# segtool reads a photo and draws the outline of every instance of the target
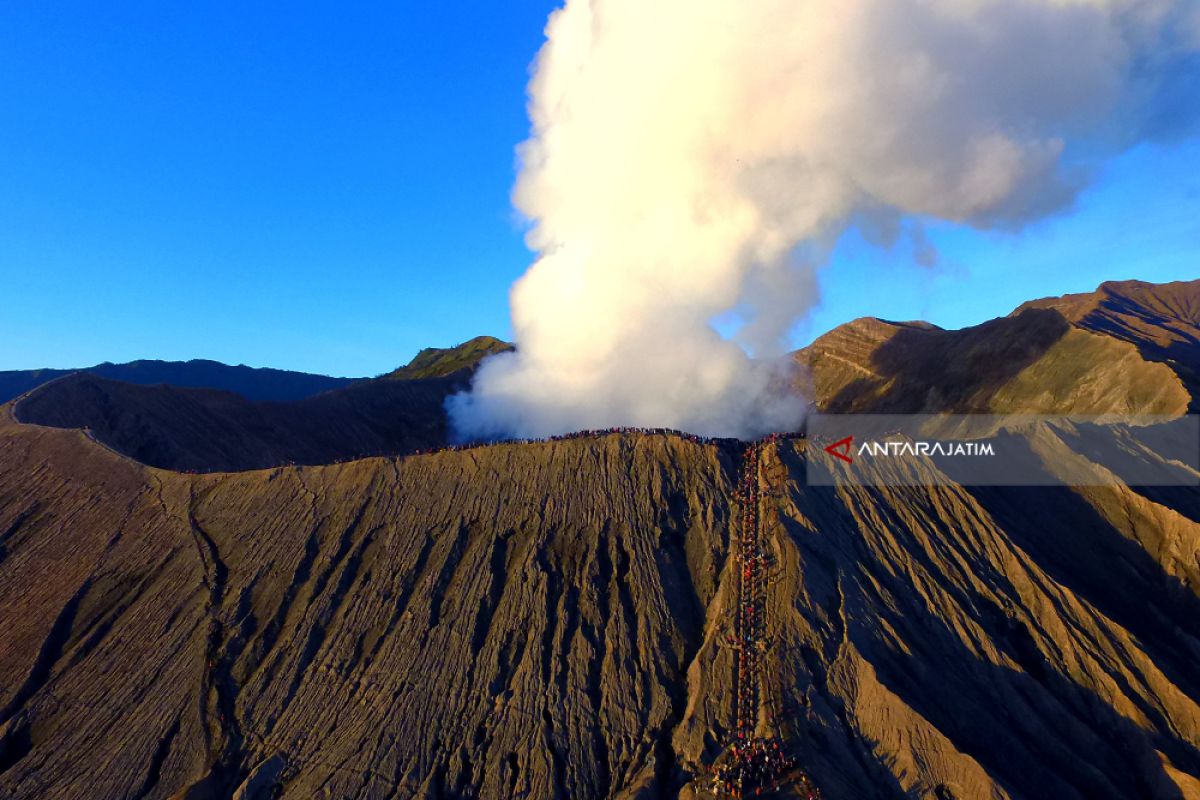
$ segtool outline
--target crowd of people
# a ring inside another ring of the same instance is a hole
[[[743,453],[743,467],[736,489],[736,497],[740,505],[737,573],[738,577],[737,607],[730,644],[737,654],[735,681],[736,722],[732,741],[726,753],[713,765],[711,789],[713,796],[736,798],[766,795],[780,789],[780,781],[791,772],[790,787],[801,789],[805,800],[819,800],[820,794],[807,776],[796,769],[796,762],[779,739],[757,736],[761,702],[761,673],[766,641],[766,599],[765,586],[768,557],[762,541],[762,518],[761,456],[765,446],[792,436],[787,434],[773,434],[748,444]]]
[[[515,444],[519,445],[567,441],[589,438],[598,438],[611,435],[634,435],[669,436],[700,445],[735,447],[742,444],[742,439],[703,436],[669,428],[639,427],[624,426],[599,429],[589,429],[541,438],[515,438],[480,440],[399,451],[367,451],[332,459],[325,463],[341,464],[368,458],[391,458],[465,451],[480,448]],[[753,441],[762,443],[804,438],[804,434],[800,432],[787,433],[774,433]],[[216,467],[182,469],[182,473],[197,474],[227,471]],[[289,460],[280,466],[297,466],[298,462]],[[90,429],[84,429],[90,434]]]
[[[738,609],[735,625],[738,659],[737,680],[737,730],[739,737],[746,739],[752,737],[757,726],[759,706],[759,675],[762,657],[762,638],[765,631],[762,552],[759,540],[759,458],[761,446],[758,442],[749,444],[743,455],[743,470],[737,489],[737,497],[741,510],[738,571],[739,582]]]
[[[724,760],[718,763],[712,774],[711,792],[718,797],[742,798],[768,795],[780,789],[783,777],[794,771],[798,763],[778,738],[755,738],[748,742],[732,744]],[[789,782],[791,788],[801,790],[803,800],[820,800],[820,794],[804,773],[796,773]]]
[[[669,436],[700,445],[733,446],[742,444],[744,440],[728,437],[714,437],[695,434],[675,429],[660,427],[619,426],[599,429],[588,429],[540,438],[513,438],[477,440],[431,448],[423,448],[410,451],[400,455],[420,455],[444,452],[454,452],[484,447],[517,444],[531,444],[567,441],[589,438],[597,438],[613,435],[630,435]],[[804,438],[803,432],[790,432],[788,433],[773,433],[752,441],[759,444],[784,440]]]

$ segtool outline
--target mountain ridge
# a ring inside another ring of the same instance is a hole
[[[446,377],[465,370],[473,370],[485,357],[513,350],[512,344],[488,335],[481,335],[449,348],[424,348],[406,365],[381,377],[388,379],[416,379]]]
[[[1158,285],[1141,282],[1108,283],[1093,293],[1036,300],[1023,304],[1008,316],[952,331],[922,322],[893,322],[867,317],[836,327],[793,355],[805,372],[803,388],[819,410],[832,412],[911,413],[1042,413],[1178,415],[1197,408],[1200,397],[1200,326],[1200,281]]]
[[[424,350],[406,367],[375,379],[358,380],[290,402],[250,400],[239,393],[210,388],[131,384],[88,373],[68,373],[25,393],[18,399],[20,420],[51,426],[86,429],[93,438],[144,463],[166,469],[200,471],[257,469],[293,463],[321,464],[374,455],[394,454],[442,446],[450,439],[443,407],[446,398],[468,387],[472,373],[483,358],[512,347],[493,337],[478,337],[454,348]]]
[[[186,361],[167,361],[151,359],[140,359],[119,364],[107,362],[80,369],[45,369],[0,371],[0,403],[7,402],[50,381],[76,373],[86,373],[137,385],[153,385],[166,384],[184,388],[214,389],[235,392],[251,400],[262,401],[282,401],[302,399],[326,391],[347,386],[359,379],[334,377],[266,367],[249,367],[245,365],[230,365],[206,359],[194,359]]]
[[[1200,281],[1180,281],[1164,284],[1155,284],[1137,280],[1105,282],[1094,292],[1030,301],[1017,309],[1032,307],[1054,308],[1079,328],[1126,341],[1135,346],[1146,359],[1168,364],[1193,395],[1192,411],[1200,409],[1196,399],[1200,394]]]
[[[337,377],[268,367],[250,367],[243,364],[231,365],[209,359],[170,361],[154,359],[139,359],[122,363],[105,362],[89,367],[70,369],[47,368],[0,371],[0,405],[56,379],[79,373],[88,374],[141,386],[165,385],[188,389],[205,389],[232,392],[254,402],[288,402],[302,400],[317,394],[343,388],[370,378]],[[448,377],[464,369],[470,370],[485,356],[512,349],[511,344],[490,336],[478,336],[450,348],[423,348],[408,364],[378,377],[399,380]]]

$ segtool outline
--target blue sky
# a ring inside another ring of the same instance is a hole
[[[507,289],[532,260],[510,206],[515,145],[526,136],[525,84],[552,2],[338,4],[294,2],[171,4],[143,2],[44,2],[0,5],[0,369],[81,366],[104,360],[213,358],[224,361],[355,376],[380,373],[408,360],[421,346],[453,344],[480,333],[508,335]],[[929,233],[943,255],[936,270],[915,266],[903,247],[883,252],[848,234],[823,273],[823,304],[798,333],[798,343],[842,321],[867,314],[961,326],[1003,314],[1027,298],[1091,289],[1102,280],[1133,277],[1156,281],[1200,277],[1200,144],[1138,149],[1107,165],[1073,212],[1014,236],[934,226]]]
[[[939,264],[934,269],[918,266],[902,244],[887,252],[867,244],[853,232],[843,237],[822,277],[822,304],[797,333],[801,344],[848,319],[867,315],[897,320],[926,319],[949,329],[970,325],[1005,314],[1028,299],[1094,290],[1102,281],[1132,279],[1160,282],[1200,279],[1200,142],[1195,141],[1138,147],[1105,164],[1071,210],[1016,232],[982,232],[942,223],[929,226],[928,235],[939,251]]]

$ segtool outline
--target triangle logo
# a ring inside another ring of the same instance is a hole
[[[853,463],[853,459],[850,454],[853,438],[853,436],[848,436],[825,447],[824,450],[835,457],[848,463]]]

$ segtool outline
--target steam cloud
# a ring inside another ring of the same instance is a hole
[[[1100,160],[1140,141],[1187,131],[1199,102],[1200,6],[1193,0],[570,0],[550,17],[529,90],[533,137],[522,145],[514,205],[532,222],[527,242],[540,256],[510,293],[518,352],[492,357],[479,369],[471,392],[451,398],[448,407],[460,437],[535,436],[612,425],[668,426],[705,434],[744,436],[795,427],[803,412],[782,356],[788,331],[816,300],[814,273],[830,243],[850,224],[886,240],[908,232],[920,262],[937,260],[919,225],[929,217],[980,227],[1016,227],[1069,206]],[[711,321],[733,310],[746,322],[731,341],[721,337]]]

